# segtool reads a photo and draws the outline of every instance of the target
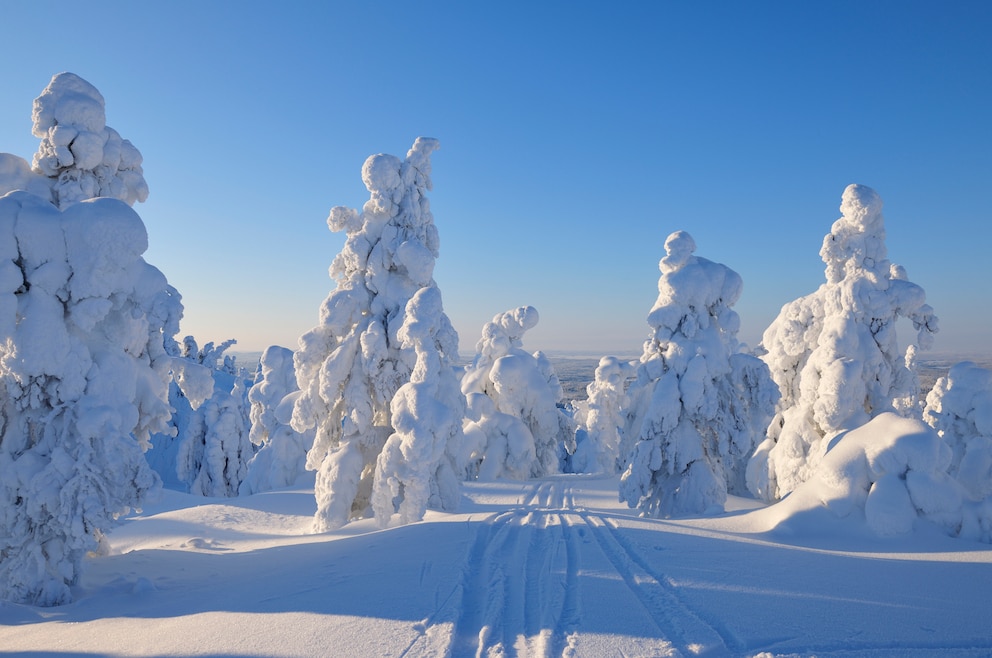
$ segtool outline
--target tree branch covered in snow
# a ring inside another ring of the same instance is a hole
[[[950,449],[949,476],[959,484],[964,501],[959,534],[970,539],[992,542],[992,372],[968,361],[953,365],[946,377],[940,378],[927,396],[924,419],[939,435]]]

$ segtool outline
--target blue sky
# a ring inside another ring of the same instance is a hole
[[[185,297],[184,331],[202,342],[236,337],[243,351],[278,344],[295,347],[297,337],[316,323],[318,306],[333,285],[326,272],[344,237],[326,229],[327,210],[336,205],[360,207],[367,197],[359,172],[366,156],[383,151],[403,156],[417,135],[437,137],[431,203],[443,246],[435,275],[464,352],[472,352],[482,324],[504,310],[528,303],[538,308],[542,322],[526,338],[527,349],[637,352],[646,336],[666,235],[682,228],[694,235],[700,255],[738,270],[744,281],[741,339],[754,346],[783,303],[815,290],[824,278],[818,247],[836,217],[843,187],[855,181],[875,188],[885,201],[889,254],[926,292],[941,321],[936,351],[989,351],[992,346],[992,211],[992,2],[457,2],[405,3],[105,2],[77,3],[1,0],[5,55],[0,61],[0,149],[30,159],[39,141],[31,135],[31,103],[57,71],[72,71],[95,85],[107,99],[107,123],[141,150],[151,196],[136,207],[149,229],[151,246],[146,256]]]

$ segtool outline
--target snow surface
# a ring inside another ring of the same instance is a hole
[[[827,520],[795,502],[786,515],[793,523],[781,525],[782,506],[749,510],[756,502],[730,497],[727,514],[709,519],[665,520],[641,519],[616,500],[616,476],[558,475],[533,481],[466,482],[458,514],[428,511],[424,522],[378,531],[373,519],[357,520],[330,534],[309,534],[316,503],[311,487],[291,488],[233,499],[207,499],[171,491],[108,535],[109,555],[89,558],[71,604],[49,609],[0,602],[0,652],[35,655],[398,656],[677,656],[681,655],[988,656],[992,651],[992,608],[986,604],[992,573],[992,548],[925,529],[895,538],[876,537],[857,513]]]

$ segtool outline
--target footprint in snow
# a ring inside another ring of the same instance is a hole
[[[203,538],[199,537],[195,537],[188,540],[179,546],[180,548],[204,550],[217,551],[224,551],[233,550],[216,541],[217,540]]]

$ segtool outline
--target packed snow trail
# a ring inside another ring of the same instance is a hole
[[[444,654],[452,657],[525,656],[532,658],[591,655],[599,649],[581,646],[585,643],[578,633],[583,624],[584,594],[580,576],[612,580],[614,591],[605,599],[597,595],[588,607],[594,613],[604,600],[629,615],[644,617],[652,630],[649,637],[612,637],[611,651],[624,655],[730,655],[724,638],[681,600],[665,575],[654,569],[620,533],[616,521],[601,513],[592,513],[576,505],[571,479],[556,477],[534,482],[522,493],[516,506],[493,513],[476,524],[475,537],[465,558],[461,583],[454,595],[459,597],[458,609],[432,618],[435,627],[451,628],[451,641]],[[437,654],[438,648],[425,628],[424,636],[410,646],[403,656]],[[584,593],[590,597],[601,593],[598,587]]]

